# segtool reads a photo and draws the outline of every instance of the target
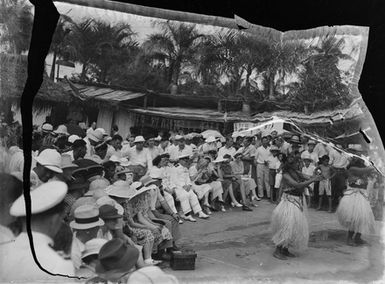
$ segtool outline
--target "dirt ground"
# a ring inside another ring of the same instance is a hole
[[[362,236],[369,242],[369,246],[357,247],[346,246],[346,240],[347,232],[339,225],[335,214],[322,211],[308,210],[310,233],[309,248],[303,252],[294,252],[299,256],[288,260],[278,260],[272,256],[274,249],[269,229],[270,218],[274,205],[263,199],[252,212],[245,212],[240,209],[231,209],[226,212],[216,212],[207,220],[198,219],[196,223],[186,222],[180,226],[183,237],[180,242],[182,247],[194,249],[197,253],[196,266],[194,271],[175,271],[168,267],[163,267],[165,271],[176,276],[181,283],[308,283],[333,283],[337,281],[341,283],[385,283],[384,272],[384,237],[383,222],[376,222],[377,229],[375,234]]]

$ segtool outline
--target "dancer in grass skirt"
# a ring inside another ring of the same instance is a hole
[[[309,236],[308,222],[304,211],[306,211],[306,202],[303,195],[305,188],[313,182],[321,180],[323,176],[317,175],[307,179],[306,179],[299,170],[298,163],[299,161],[293,155],[289,155],[284,163],[283,169],[282,188],[283,192],[280,202],[274,210],[272,214],[271,227],[273,236],[272,239],[276,247],[276,249],[273,256],[279,259],[287,259],[287,257],[294,257],[296,256],[288,251],[289,247],[301,250],[307,247]]]
[[[344,193],[344,195],[340,201],[339,205],[336,212],[339,223],[344,227],[348,229],[347,245],[356,246],[366,244],[366,242],[360,238],[362,233],[373,233],[375,229],[375,222],[374,215],[371,208],[366,188],[367,188],[368,181],[367,177],[376,170],[372,167],[366,167],[363,165],[357,165],[357,163],[351,163],[351,164],[346,171],[347,183],[347,188]]]

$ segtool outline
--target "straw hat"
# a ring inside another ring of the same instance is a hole
[[[128,159],[126,158],[121,158],[120,161],[120,165],[124,167],[126,167],[130,165],[130,163]]]
[[[109,205],[113,206],[117,209],[118,213],[118,214],[123,215],[124,213],[124,208],[118,203],[110,197],[108,196],[103,196],[96,200],[96,204],[99,208],[104,205]]]
[[[75,209],[74,214],[75,220],[70,223],[70,227],[74,229],[83,230],[102,226],[104,225],[104,221],[103,220],[99,218],[99,211],[97,207],[95,206],[90,205],[86,204],[79,207]]]
[[[70,168],[78,168],[79,166],[75,164],[72,163],[72,160],[70,155],[68,154],[62,154],[61,157],[61,169]]]
[[[47,132],[45,133],[51,132],[53,131],[53,127],[52,125],[48,123],[44,123],[41,128],[43,132]]]
[[[300,139],[297,135],[293,135],[290,139],[289,141],[292,143],[296,143],[297,144],[301,143]]]
[[[82,140],[82,138],[77,135],[70,135],[68,138],[68,142],[72,144],[73,142],[74,144],[74,141],[78,140]]]
[[[107,241],[108,240],[100,238],[96,238],[90,240],[85,243],[85,248],[83,252],[82,253],[82,259],[88,257],[86,256],[94,255],[98,255],[101,248]]]
[[[140,180],[140,181],[144,186],[148,186],[150,184],[154,182],[156,182],[156,180],[155,180],[150,176],[146,175],[148,176],[143,176]]]
[[[308,144],[316,145],[317,144],[316,141],[312,140],[309,140],[307,144],[310,145]]]
[[[52,208],[62,202],[68,190],[66,183],[59,181],[51,181],[41,185],[32,191],[30,192],[31,204],[31,214],[36,214],[44,212]],[[10,209],[10,215],[12,216],[19,217],[26,216],[26,209],[24,195],[21,195],[12,205]]]
[[[227,161],[227,159],[225,159],[221,156],[222,157],[218,157],[212,162],[215,163],[219,163]]]
[[[87,135],[87,137],[91,140],[95,142],[98,142],[103,141],[104,135],[102,134],[104,133],[97,129],[96,129],[92,131],[90,131]]]
[[[189,154],[183,154],[179,156],[178,159],[179,160],[188,158],[189,160],[190,156]]]
[[[102,190],[106,190],[107,187],[110,186],[110,182],[107,179],[103,178],[99,178],[97,179],[92,181],[89,186],[89,190],[85,194],[84,196],[93,196],[94,192],[100,189]]]
[[[302,159],[305,160],[312,160],[312,158],[311,158],[309,153],[305,152],[302,154]]]
[[[145,141],[144,137],[142,136],[136,136],[134,140],[134,143],[144,143]]]
[[[52,149],[44,149],[38,156],[33,158],[37,161],[37,162],[46,168],[54,172],[59,173],[63,173],[61,166],[62,161],[61,160],[61,156],[56,150]]]
[[[208,137],[205,141],[207,143],[209,143],[216,142],[216,138],[213,136]]]
[[[181,135],[176,135],[175,138],[175,140],[179,141],[180,140],[184,140],[184,137]]]
[[[64,135],[68,136],[70,135],[67,130],[67,127],[64,125],[59,125],[57,129],[54,131],[53,132],[60,135]]]

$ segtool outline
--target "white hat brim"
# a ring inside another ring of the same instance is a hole
[[[39,156],[35,157],[34,158],[38,163],[54,172],[59,173],[63,173],[62,169],[61,168],[56,166],[52,166],[44,165],[44,161],[41,160]]]
[[[99,227],[104,225],[104,221],[103,220],[99,218],[100,219],[96,222],[89,223],[85,224],[80,224],[75,221],[70,222],[70,227],[74,229],[84,230],[86,229],[90,229],[95,227]]]

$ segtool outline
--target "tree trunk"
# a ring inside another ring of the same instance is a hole
[[[52,64],[51,68],[50,77],[53,81],[54,80],[55,72],[56,59],[57,55],[56,56],[56,51],[54,51],[53,56]]]
[[[81,75],[80,77],[81,81],[85,81],[86,75],[86,66],[87,68],[86,63],[83,63]]]
[[[269,78],[269,99],[274,99],[274,76],[270,75]]]

